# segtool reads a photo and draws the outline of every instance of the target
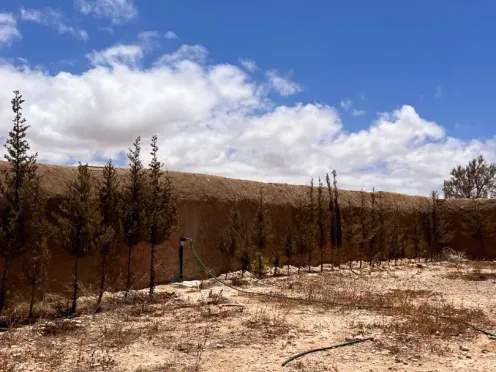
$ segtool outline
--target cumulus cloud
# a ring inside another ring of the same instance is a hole
[[[86,30],[70,25],[70,22],[62,12],[47,7],[41,10],[39,9],[26,9],[22,7],[20,9],[20,17],[23,22],[32,22],[47,26],[51,26],[61,34],[69,34],[75,37],[83,40],[87,40],[89,36]]]
[[[249,72],[253,72],[257,70],[257,65],[255,61],[249,59],[245,59],[241,58],[239,60],[242,66],[248,70]]]
[[[18,29],[16,20],[11,13],[0,13],[0,47],[7,45],[11,45],[13,41],[18,40],[16,39],[21,39],[21,34]]]
[[[443,126],[423,118],[412,106],[404,105],[391,112],[379,114],[366,130],[348,132],[337,109],[325,104],[304,103],[282,106],[271,100],[262,86],[267,83],[256,81],[240,68],[230,64],[213,64],[206,62],[207,50],[200,46],[184,46],[160,58],[160,62],[145,68],[139,63],[147,51],[139,44],[118,44],[104,50],[94,51],[88,55],[93,67],[81,73],[61,72],[53,76],[28,66],[18,67],[5,62],[0,67],[0,129],[3,134],[9,132],[12,115],[10,104],[13,90],[19,89],[26,100],[23,112],[30,125],[29,137],[33,150],[39,152],[42,161],[61,164],[74,164],[77,160],[98,164],[110,157],[123,164],[123,154],[139,134],[143,139],[143,163],[149,163],[148,142],[153,134],[159,134],[160,158],[169,169],[214,174],[237,178],[286,183],[306,184],[311,177],[323,176],[334,168],[338,171],[339,187],[355,189],[366,188],[428,195],[429,191],[440,186],[453,167],[481,154],[495,162],[496,139],[466,141],[446,136]]]
[[[270,85],[272,89],[282,96],[288,96],[293,95],[301,91],[300,85],[290,80],[289,78],[281,76],[276,70],[271,70],[266,73]]]
[[[164,35],[165,38],[169,40],[171,40],[178,39],[178,38],[177,34],[171,31],[167,31]]]
[[[132,0],[75,0],[75,7],[81,12],[86,15],[92,15],[98,18],[105,18],[110,20],[114,24],[123,24],[137,17],[138,15],[138,11]]]

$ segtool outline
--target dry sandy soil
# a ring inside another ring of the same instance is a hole
[[[122,305],[122,294],[106,295],[103,311],[95,315],[89,313],[95,299],[88,298],[81,301],[82,315],[72,320],[45,321],[0,333],[0,371],[130,371],[137,372],[182,371],[496,371],[496,341],[466,325],[425,314],[432,313],[448,315],[466,321],[491,332],[496,332],[496,262],[449,261],[421,264],[411,261],[401,261],[398,265],[366,266],[360,272],[357,266],[338,269],[326,265],[322,274],[317,267],[312,274],[304,271],[287,276],[268,277],[258,281],[252,278],[234,279],[234,286],[248,291],[289,296],[303,300],[285,300],[275,297],[254,296],[239,292],[213,280],[158,286],[154,301],[150,303],[144,291],[134,293],[127,305]],[[309,354],[282,366],[283,362],[292,355],[310,349],[328,346],[373,336],[374,340],[332,350]]]

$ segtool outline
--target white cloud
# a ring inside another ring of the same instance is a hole
[[[138,11],[132,0],[75,0],[75,7],[85,15],[92,15],[98,18],[107,18],[114,24],[123,24],[137,17],[138,15]]]
[[[198,45],[188,45],[186,44],[181,46],[178,50],[172,53],[161,56],[156,62],[157,65],[172,64],[188,60],[198,63],[204,63],[206,59],[208,53],[205,47]]]
[[[169,40],[179,39],[178,38],[177,34],[175,34],[175,33],[171,31],[167,31],[164,35],[165,38]]]
[[[266,73],[270,85],[272,89],[282,96],[288,96],[296,94],[302,90],[300,85],[290,80],[289,78],[280,76],[276,70],[271,70]]]
[[[257,65],[255,61],[248,59],[244,59],[240,58],[239,60],[242,66],[248,70],[249,72],[253,72],[257,70]]]
[[[357,117],[363,116],[366,115],[366,111],[362,109],[357,109],[353,108],[351,111],[352,116]]]
[[[21,34],[17,27],[17,23],[15,19],[11,13],[0,13],[0,48],[4,45],[11,45],[13,41],[17,39],[21,39]]]
[[[69,34],[77,38],[84,40],[88,40],[88,34],[86,30],[70,25],[70,22],[62,12],[49,8],[44,8],[43,10],[35,9],[26,9],[22,7],[20,9],[20,17],[23,22],[33,22],[41,25],[50,26],[57,30],[61,34]]]
[[[341,100],[340,105],[343,109],[347,111],[352,108],[353,102],[351,99],[347,99],[345,100]]]
[[[496,161],[496,138],[483,141],[467,141],[446,136],[445,130],[439,124],[422,118],[413,107],[405,105],[392,112],[382,114],[366,129],[354,132],[347,131],[337,109],[324,104],[300,103],[288,106],[279,106],[267,96],[267,92],[243,70],[230,64],[210,64],[206,62],[206,49],[199,46],[183,46],[149,69],[141,67],[140,60],[146,52],[139,44],[118,44],[105,50],[95,51],[88,55],[94,66],[79,74],[64,72],[53,75],[25,66],[21,68],[7,63],[0,65],[0,133],[8,133],[12,117],[10,103],[12,91],[20,88],[25,100],[23,113],[31,126],[28,135],[33,150],[39,152],[42,161],[73,164],[75,159],[96,164],[109,157],[118,158],[121,151],[126,151],[138,134],[143,136],[143,163],[149,163],[148,141],[153,134],[159,134],[160,157],[169,169],[213,174],[244,179],[306,184],[311,177],[323,176],[334,168],[338,171],[339,187],[387,190],[427,195],[430,190],[440,187],[452,168],[482,153],[489,161]]]
[[[144,53],[140,46],[131,44],[127,45],[123,44],[118,44],[102,51],[93,51],[86,56],[94,66],[114,66],[125,65],[129,67],[132,66],[136,66],[143,57]]]

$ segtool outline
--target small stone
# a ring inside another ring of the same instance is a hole
[[[487,354],[489,351],[486,349],[484,349],[480,351],[484,354]]]
[[[216,344],[216,348],[221,349],[219,348],[224,348],[224,345],[220,344]]]
[[[469,348],[465,346],[460,346],[460,350],[463,351],[467,352],[468,350],[469,352]]]
[[[469,355],[466,355],[467,360],[468,359],[469,359],[473,358]]]

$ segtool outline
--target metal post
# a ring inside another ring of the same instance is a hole
[[[182,282],[183,280],[183,258],[184,242],[188,239],[184,237],[180,237],[179,246],[179,281]]]

